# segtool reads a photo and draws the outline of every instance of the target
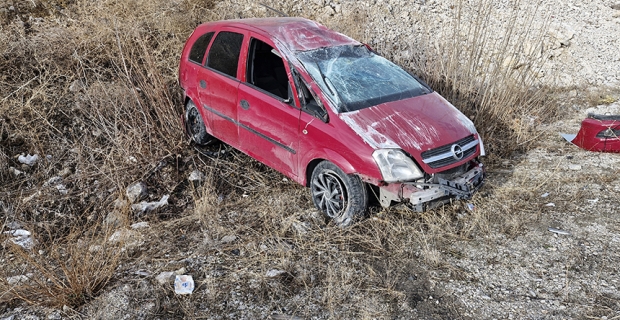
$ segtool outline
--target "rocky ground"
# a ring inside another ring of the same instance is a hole
[[[419,215],[400,207],[387,210],[374,209],[368,219],[345,231],[325,225],[307,197],[307,190],[237,153],[215,160],[190,150],[175,159],[168,157],[153,165],[142,178],[148,189],[139,188],[120,198],[130,202],[113,204],[104,222],[114,227],[101,244],[76,246],[96,256],[106,244],[120,250],[113,278],[99,295],[78,306],[45,306],[36,301],[28,304],[14,300],[0,303],[0,320],[35,319],[152,319],[187,318],[238,319],[390,319],[620,319],[620,280],[617,273],[620,260],[620,155],[582,151],[561,138],[559,132],[576,133],[587,112],[620,115],[620,4],[613,1],[552,1],[545,1],[534,16],[550,18],[534,23],[550,27],[539,54],[546,59],[540,79],[567,90],[562,118],[551,123],[534,123],[537,143],[529,151],[500,159],[489,155],[488,183],[467,207],[461,204]],[[354,2],[313,0],[303,4],[295,1],[265,3],[288,14],[310,17],[338,30],[342,30],[380,50],[389,49],[394,60],[405,61],[403,52],[414,52],[419,37],[412,32],[443,33],[441,26],[450,24],[455,15],[453,2],[380,0]],[[47,177],[28,189],[25,183],[10,182],[21,194],[0,198],[3,232],[28,227],[12,224],[9,207],[17,208],[48,192],[57,196],[77,194],[77,184],[66,183],[75,173],[70,171]],[[274,15],[271,11],[253,1],[217,2],[210,19]],[[23,278],[15,255],[3,253],[2,265],[12,269],[5,282],[17,286],[33,277]],[[193,275],[196,288],[192,295],[184,296],[174,294],[174,275]],[[511,0],[493,3],[493,9],[507,13]],[[433,22],[427,30],[416,29],[421,20]],[[117,191],[99,190],[106,202]],[[11,14],[11,4],[4,2],[3,14]],[[16,173],[17,166],[10,173],[22,178],[29,173]],[[523,0],[521,5],[531,8],[535,4]],[[146,205],[162,207],[142,212]],[[220,185],[204,183],[213,177]],[[351,27],[351,17],[357,17],[358,24]],[[28,234],[20,238],[28,247]],[[0,291],[0,301],[8,294]],[[500,14],[497,19],[511,18]]]

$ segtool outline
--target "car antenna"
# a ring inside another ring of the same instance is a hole
[[[278,14],[282,17],[288,17],[288,15],[281,11],[273,8],[262,3],[258,3],[268,9],[277,13]]]

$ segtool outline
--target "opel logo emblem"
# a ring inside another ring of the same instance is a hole
[[[461,147],[457,144],[453,144],[451,148],[451,153],[452,151],[453,157],[457,160],[458,160],[462,159],[463,155],[463,151]]]

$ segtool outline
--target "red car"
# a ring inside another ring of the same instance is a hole
[[[307,19],[297,18],[269,18],[220,21],[203,24],[197,27],[185,44],[180,60],[179,82],[185,93],[185,128],[192,140],[201,146],[221,140],[309,188],[314,205],[338,225],[345,226],[364,213],[372,196],[377,196],[382,206],[388,206],[395,202],[406,202],[416,210],[421,211],[455,199],[469,198],[483,184],[484,170],[478,158],[484,151],[483,144],[472,122],[452,105],[423,82],[373,51],[368,46]]]

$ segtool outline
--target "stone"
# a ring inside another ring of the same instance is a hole
[[[128,199],[129,199],[131,203],[135,203],[143,198],[147,195],[147,186],[142,182],[135,182],[127,187],[126,191],[126,195]]]
[[[132,224],[130,227],[135,230],[140,229],[150,228],[149,227],[149,223],[145,221],[141,222],[140,222]]]
[[[10,172],[16,176],[21,176],[19,175],[25,174],[25,172],[18,169],[15,169],[17,168],[11,166],[10,168],[9,166],[9,172]]]
[[[265,275],[266,277],[271,278],[276,277],[285,273],[286,273],[286,271],[277,269],[272,269],[268,271],[267,271]]]
[[[554,48],[567,47],[570,45],[570,40],[572,40],[576,32],[570,27],[564,24],[561,25],[557,25],[550,28],[549,32],[552,37],[555,38]]]
[[[171,282],[175,277],[175,273],[170,271],[171,272],[163,272],[156,276],[156,278],[155,278],[159,284],[164,285],[165,285]]]
[[[22,284],[28,282],[28,280],[31,278],[27,275],[19,275],[15,276],[11,276],[6,278],[7,283],[12,286]],[[32,274],[29,275],[32,276]]]
[[[47,317],[47,319],[52,320],[61,320],[62,318],[59,311],[57,310],[53,310]]]
[[[118,230],[111,235],[108,239],[108,241],[112,243],[116,243],[121,242],[121,241],[126,242],[133,236],[133,232],[129,230],[123,229],[122,230]]]
[[[200,182],[204,181],[205,177],[204,173],[198,170],[193,170],[190,174],[188,178],[189,181],[196,182]]]
[[[121,225],[124,220],[124,216],[123,216],[122,212],[121,212],[117,210],[113,210],[107,214],[105,219],[104,220],[104,224],[108,225],[119,226]]]
[[[226,235],[228,236],[224,236],[221,240],[222,243],[229,243],[233,242],[238,238],[234,235]]]

